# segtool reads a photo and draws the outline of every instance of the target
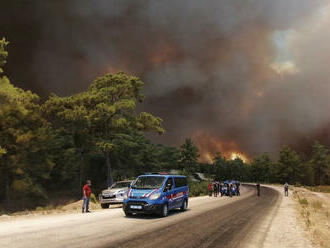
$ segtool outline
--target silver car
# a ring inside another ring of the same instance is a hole
[[[112,186],[107,189],[103,190],[101,194],[99,196],[99,202],[101,203],[101,207],[105,209],[105,208],[109,208],[110,204],[119,204],[123,203],[124,198],[127,196],[128,188],[132,181],[118,181],[120,182],[115,182]]]

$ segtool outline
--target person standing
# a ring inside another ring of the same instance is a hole
[[[209,196],[212,196],[213,190],[213,186],[211,182],[208,184],[208,188]]]
[[[257,189],[257,195],[259,198],[260,194],[260,183],[257,183],[256,187]]]
[[[284,188],[285,196],[289,196],[288,195],[289,186],[287,182],[284,184]]]
[[[214,197],[217,197],[217,183],[215,180],[213,183],[213,187]]]
[[[91,184],[91,180],[87,180],[85,185],[83,187],[83,198],[82,213],[86,212],[87,213],[91,212],[89,210],[89,205],[91,193],[91,187],[90,189]]]
[[[232,197],[233,186],[231,182],[229,185],[229,196]]]
[[[236,184],[237,196],[240,196],[240,184],[237,180]]]

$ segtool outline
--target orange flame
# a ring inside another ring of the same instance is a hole
[[[247,162],[249,161],[249,157],[241,151],[240,150],[238,145],[233,141],[221,141],[217,139],[202,131],[197,131],[193,136],[197,146],[200,152],[200,161],[202,162],[209,163],[213,163],[213,157],[218,153],[222,154],[225,158],[233,160],[239,158],[244,161],[242,162]]]

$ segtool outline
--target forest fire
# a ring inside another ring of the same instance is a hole
[[[200,152],[200,161],[203,162],[208,163],[212,163],[214,158],[216,154],[220,154],[226,158],[227,159],[234,160],[238,158],[242,159],[245,163],[249,161],[249,157],[247,155],[240,151],[239,146],[233,141],[226,142],[222,141],[219,140],[205,133],[205,132],[200,131],[196,133],[195,132],[194,139],[198,148]]]

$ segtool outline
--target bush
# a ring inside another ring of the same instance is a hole
[[[43,211],[45,209],[43,207],[39,206],[35,208],[35,211]]]
[[[98,201],[94,194],[92,193],[90,197],[90,201],[93,203],[98,203]]]
[[[189,184],[190,190],[190,196],[195,196],[208,195],[208,182],[206,181],[202,181],[200,182],[192,182]]]
[[[299,203],[303,206],[307,206],[308,204],[308,200],[305,198],[301,198],[303,199],[299,199]]]

